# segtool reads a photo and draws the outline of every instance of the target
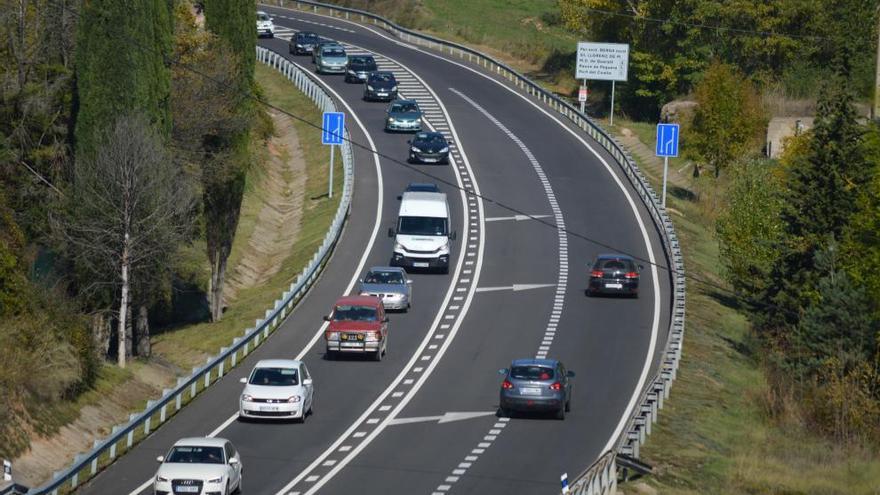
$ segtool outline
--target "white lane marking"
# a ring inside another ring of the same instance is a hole
[[[438,416],[429,416],[405,418],[395,418],[388,421],[388,426],[426,422],[436,422],[441,424],[488,416],[495,415],[496,411],[488,411],[486,412],[448,412]]]
[[[374,225],[368,242],[344,294],[350,293],[365,265],[377,237],[381,220],[381,216],[383,205],[384,188],[381,167],[378,153],[372,153],[377,176],[377,189],[378,197]],[[377,149],[371,135],[357,115],[344,99],[333,89],[318,78],[315,79],[336,97],[337,101],[344,105],[350,115],[364,134],[372,151]],[[295,359],[300,360],[315,344],[326,328],[329,323],[325,321],[319,329]],[[213,431],[209,436],[216,436],[237,418],[239,412],[235,412]],[[151,484],[152,478],[129,494],[134,495],[138,494]],[[290,61],[304,72],[309,72],[297,63]]]
[[[547,218],[552,215],[527,215],[517,214],[517,215],[505,217],[492,217],[486,218],[486,222],[504,221],[513,220],[518,222],[521,221],[537,219]]]
[[[558,284],[515,284],[510,286],[488,287],[481,287],[476,289],[476,292],[480,293],[485,292],[504,291],[508,290],[516,292],[521,291],[541,288],[552,287],[556,286]]]

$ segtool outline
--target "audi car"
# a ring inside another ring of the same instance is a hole
[[[591,268],[589,282],[586,291],[588,296],[604,294],[638,297],[640,271],[643,267],[637,264],[633,258],[620,254],[603,254],[598,256]]]
[[[407,273],[402,267],[373,267],[367,273],[364,278],[360,280],[359,294],[365,296],[374,296],[380,298],[386,310],[407,310],[411,307],[412,297],[412,280],[408,279]]]
[[[311,53],[316,45],[322,40],[316,33],[306,31],[302,31],[295,34],[289,41],[289,53],[297,55],[306,55]]]
[[[240,395],[239,408],[239,418],[243,420],[250,419],[296,419],[303,421],[311,411],[314,391],[312,378],[303,362],[295,360],[274,359],[259,361],[252,370],[248,378],[241,378],[241,383],[246,384]]]
[[[409,155],[409,161],[412,163],[440,163],[444,164],[448,163],[449,151],[449,147],[445,138],[441,133],[435,132],[420,132],[415,135],[414,139],[407,142],[410,146]]]
[[[195,437],[179,439],[166,455],[156,458],[160,465],[154,478],[154,495],[227,495],[241,492],[242,484],[242,464],[240,456],[230,441],[222,438]]]
[[[398,85],[394,74],[390,72],[372,72],[368,74],[364,87],[364,92],[363,99],[367,101],[390,101],[396,99],[398,94]]]
[[[373,56],[369,55],[354,55],[349,57],[345,78],[345,82],[364,82],[367,80],[369,73],[373,72],[377,70],[377,65]]]
[[[422,130],[422,113],[416,101],[412,100],[396,100],[391,103],[386,111],[385,131],[391,131],[417,132]]]
[[[572,388],[571,378],[575,376],[573,371],[568,371],[560,361],[553,359],[520,359],[512,362],[509,368],[500,369],[498,373],[504,375],[500,390],[500,412],[502,416],[510,416],[512,412],[552,412],[557,419],[563,420],[570,407]]]

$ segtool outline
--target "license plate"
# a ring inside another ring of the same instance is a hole
[[[379,93],[378,91],[377,96],[388,96],[388,93],[380,92]]]
[[[178,493],[184,493],[182,492],[191,493],[198,493],[200,489],[199,488],[198,486],[179,486],[174,490]]]
[[[521,393],[524,395],[540,395],[542,391],[538,388],[521,388]]]
[[[435,158],[429,158],[425,157],[424,159],[423,157],[423,161],[430,163],[431,163],[439,161],[439,159]]]
[[[280,410],[278,406],[261,406],[260,409],[260,411],[264,411],[269,412],[276,411]]]
[[[604,285],[606,286],[604,287],[609,288],[620,289],[622,288],[622,284],[618,283],[609,283]]]
[[[357,342],[342,342],[341,345],[343,347],[361,347],[361,344]]]
[[[415,267],[420,267],[424,268],[429,267],[429,263],[427,262],[414,262],[413,265]]]

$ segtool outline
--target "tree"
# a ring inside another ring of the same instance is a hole
[[[715,61],[706,71],[694,90],[697,104],[694,114],[689,137],[686,143],[690,153],[696,161],[705,163],[714,171],[715,177],[719,176],[722,169],[731,165],[735,161],[747,156],[757,148],[766,124],[766,119],[762,110],[759,97],[751,84],[735,68]],[[697,165],[694,169],[694,176],[698,175],[700,169]]]
[[[728,203],[716,222],[716,235],[719,241],[720,258],[728,281],[739,295],[750,301],[755,301],[766,288],[771,269],[777,261],[784,227],[779,217],[782,206],[782,185],[778,171],[768,161],[746,161],[734,170],[727,193]]]
[[[167,63],[172,47],[172,27],[168,0],[134,0],[123,2],[112,0],[90,0],[84,3],[79,18],[76,55],[76,91],[78,104],[75,131],[77,159],[94,152],[96,142],[105,130],[111,127],[117,116],[128,113],[141,114],[164,137],[168,136],[171,126],[170,113],[170,73]]]
[[[123,116],[95,142],[95,156],[77,162],[74,184],[67,193],[67,216],[57,225],[76,264],[93,278],[90,288],[110,287],[118,304],[117,321],[117,361],[124,368],[126,361],[126,332],[131,298],[130,289],[155,275],[150,269],[157,264],[167,264],[178,243],[185,238],[190,228],[193,202],[189,182],[169,157],[160,137],[144,116]]]
[[[234,110],[247,118],[247,126],[239,132],[214,132],[204,137],[203,144],[208,159],[202,162],[203,203],[208,257],[211,267],[209,298],[212,320],[217,321],[222,317],[223,307],[222,295],[227,262],[238,223],[247,170],[250,160],[248,151],[250,122],[255,110],[249,99],[241,98]],[[253,78],[255,58],[253,44],[255,25],[255,11],[252,4],[235,0],[212,0],[205,5],[206,25],[232,53],[231,59],[235,62],[231,87],[243,95],[250,95],[254,88]]]

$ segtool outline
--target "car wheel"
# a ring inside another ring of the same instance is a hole
[[[241,495],[243,491],[243,475],[241,472],[239,475],[239,481],[236,489],[234,493],[238,494],[236,495]]]
[[[445,266],[441,268],[440,271],[442,274],[448,274],[449,272],[449,267],[447,266]]]
[[[226,487],[224,493],[227,495],[231,495],[229,483],[227,480]]]
[[[237,418],[237,421],[240,423],[246,423],[248,422],[248,418],[240,414],[239,414]]]
[[[382,349],[378,349],[374,354],[373,356],[373,360],[377,362],[381,362],[383,358],[384,353]]]
[[[565,419],[565,415],[566,409],[565,405],[561,405],[555,416],[557,420],[563,420]]]
[[[571,407],[570,398],[565,402],[565,412],[569,412],[571,411]]]
[[[268,37],[270,38],[274,38],[274,33],[269,33]]]
[[[325,352],[324,359],[330,361],[335,360],[336,356],[335,351],[327,350]]]

